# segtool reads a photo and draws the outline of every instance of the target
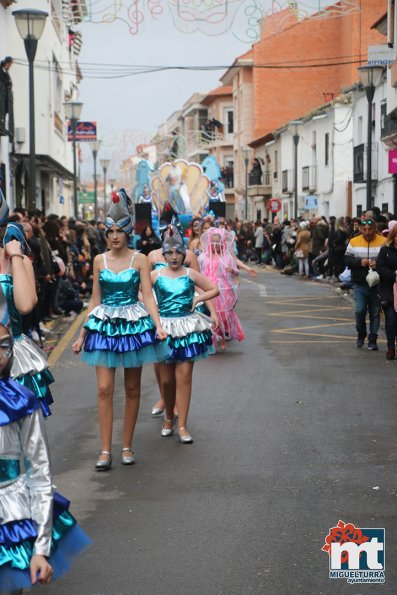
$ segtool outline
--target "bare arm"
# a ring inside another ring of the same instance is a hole
[[[156,326],[157,335],[160,339],[164,339],[168,336],[161,325],[157,306],[152,291],[152,280],[150,272],[150,269],[147,257],[141,254],[137,254],[134,263],[140,273],[141,283],[141,290],[144,303],[150,315]]]
[[[97,255],[94,260],[93,271],[93,284],[91,298],[88,307],[87,314],[82,327],[80,331],[78,339],[72,344],[72,348],[75,353],[80,353],[84,340],[86,332],[84,326],[88,319],[89,315],[93,309],[101,303],[101,292],[99,282],[100,262],[101,264],[102,257],[101,255]]]
[[[191,250],[187,250],[186,257],[185,266],[187,266],[191,269],[196,270],[194,271],[200,272],[200,269],[197,257]]]
[[[37,297],[35,287],[35,282],[33,268],[32,264],[28,258],[22,255],[20,243],[16,240],[12,240],[6,244],[5,249],[6,258],[10,259],[13,282],[13,292],[16,309],[22,314],[29,314],[37,303]]]
[[[193,299],[193,303],[192,310],[194,310],[198,302],[210,300],[214,298],[219,295],[220,291],[218,286],[211,282],[208,278],[201,274],[191,269],[190,275],[196,286],[198,288],[202,290],[202,293],[201,293]]]

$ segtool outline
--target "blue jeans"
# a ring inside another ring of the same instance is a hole
[[[385,329],[387,341],[387,345],[388,349],[393,349],[395,348],[397,333],[397,314],[394,309],[394,304],[390,304],[383,307],[383,309],[385,316]]]
[[[369,312],[369,340],[376,340],[380,322],[380,312],[381,308],[379,299],[377,293],[377,286],[373,287],[356,285],[354,290],[355,310],[356,329],[359,337],[364,339],[367,335],[366,328],[366,313]]]

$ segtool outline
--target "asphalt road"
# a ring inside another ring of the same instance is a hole
[[[246,342],[228,344],[228,350],[196,365],[189,427],[195,441],[193,445],[180,445],[175,438],[160,438],[161,420],[150,417],[151,406],[158,394],[151,366],[144,370],[141,408],[135,439],[137,465],[124,468],[119,462],[123,396],[120,373],[115,406],[114,467],[109,473],[97,474],[93,468],[98,452],[95,374],[66,349],[53,368],[56,378],[54,415],[47,421],[57,489],[72,500],[72,510],[94,542],[65,578],[36,592],[61,595],[268,595],[397,593],[396,468],[397,362],[385,363],[383,342],[379,353],[355,349],[352,303],[328,286],[296,280],[268,271],[253,279],[244,278],[238,310],[247,334]],[[386,583],[382,585],[352,585],[328,578],[328,555],[321,550],[326,534],[341,519],[361,527],[380,527],[386,529]]]

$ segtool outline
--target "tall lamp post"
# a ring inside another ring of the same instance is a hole
[[[107,171],[109,167],[110,163],[110,160],[108,159],[101,159],[100,162],[100,164],[103,170],[104,178],[104,211],[106,215],[106,181]]]
[[[35,113],[34,90],[34,59],[36,54],[38,42],[43,32],[48,15],[45,11],[33,9],[22,9],[11,12],[15,20],[18,31],[24,42],[26,52],[29,64],[29,204],[30,208],[36,208],[36,166],[35,143]]]
[[[244,217],[245,221],[247,221],[248,213],[248,173],[249,157],[251,150],[248,146],[242,149],[242,151],[244,156],[245,172],[245,202]]]
[[[83,105],[83,103],[75,101],[70,101],[63,104],[64,106],[65,116],[70,122],[72,127],[73,147],[73,201],[74,215],[77,219],[78,213],[77,184],[77,163],[76,140],[76,126],[80,116]]]
[[[293,141],[294,145],[294,218],[296,222],[298,215],[298,146],[300,138],[298,131],[298,126],[304,122],[300,120],[295,120],[291,121],[289,127],[292,134]]]
[[[98,211],[97,188],[97,155],[101,145],[101,140],[97,140],[97,141],[89,143],[92,152],[94,165],[94,172],[93,176],[94,180],[94,212],[95,222],[97,222],[98,216]]]
[[[366,210],[370,210],[372,207],[372,104],[376,87],[380,82],[384,68],[381,66],[374,66],[366,65],[358,69],[360,80],[365,90],[368,104],[367,127],[367,167],[366,190]]]

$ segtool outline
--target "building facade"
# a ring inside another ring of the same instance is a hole
[[[9,72],[12,80],[14,101],[14,137],[7,147],[1,136],[1,168],[5,172],[7,200],[12,204],[31,208],[35,206],[46,213],[52,212],[69,215],[73,213],[73,164],[72,147],[66,136],[67,124],[64,113],[63,102],[77,99],[81,74],[78,64],[78,57],[83,39],[77,27],[87,12],[85,0],[37,0],[33,8],[47,11],[49,15],[41,38],[38,43],[34,66],[35,101],[36,191],[34,198],[29,196],[29,108],[28,65],[23,41],[18,33],[12,13],[13,9],[31,8],[31,2],[20,0],[17,5],[0,6],[0,35],[2,52],[13,57],[14,63]]]

